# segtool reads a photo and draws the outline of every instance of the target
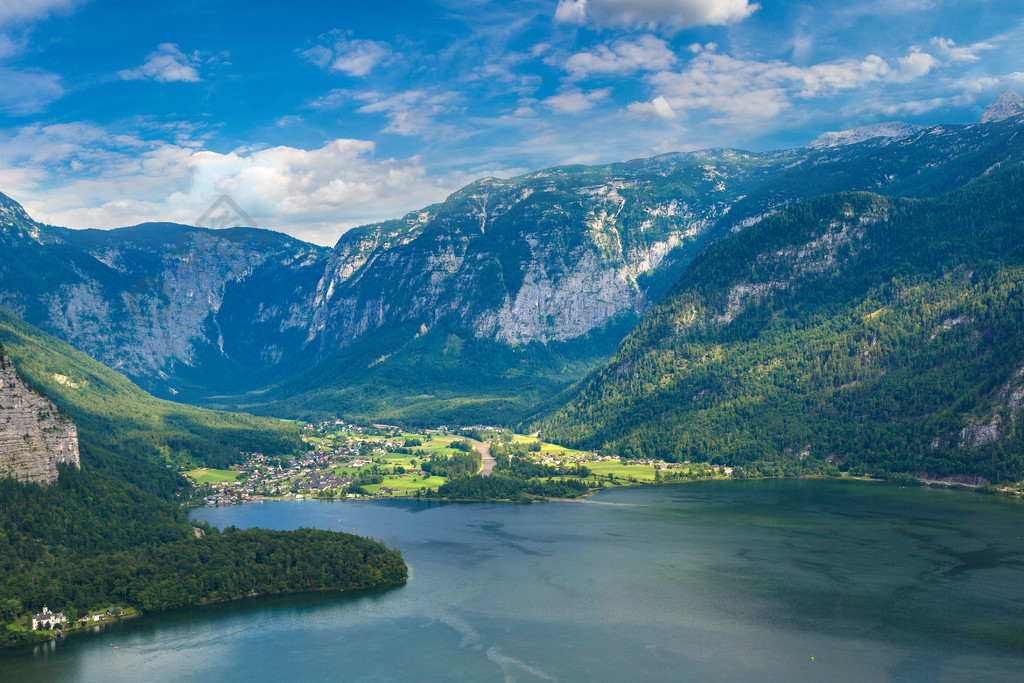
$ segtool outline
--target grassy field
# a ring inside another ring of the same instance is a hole
[[[594,474],[602,477],[606,477],[610,474],[614,475],[617,479],[627,479],[631,477],[642,483],[650,483],[655,481],[655,471],[653,466],[645,465],[622,465],[620,461],[609,461],[590,463],[585,464]]]
[[[564,447],[559,445],[542,442],[540,452],[544,454],[561,455],[585,455],[587,452]]]
[[[581,455],[585,452],[546,442],[541,442],[541,453],[564,455]],[[537,438],[525,435],[515,434],[513,437],[513,443],[532,443],[537,441]]]
[[[184,474],[191,479],[200,484],[211,483],[232,482],[238,479],[239,473],[231,470],[208,469],[204,468],[185,472]]]
[[[434,476],[424,479],[420,476],[411,476],[406,478],[392,477],[387,477],[380,485],[364,486],[365,490],[370,493],[375,493],[379,491],[381,487],[386,487],[396,492],[397,495],[404,495],[415,494],[416,491],[428,488],[436,489],[445,483],[445,479],[440,477]]]

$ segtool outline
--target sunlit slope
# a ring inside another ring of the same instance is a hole
[[[292,453],[302,445],[297,427],[275,419],[207,410],[154,398],[123,376],[55,338],[32,327],[4,309],[0,309],[0,341],[23,378],[46,395],[75,421],[84,446],[83,457],[90,453],[107,453],[99,459],[131,480],[136,463],[143,461],[162,465],[171,463],[222,466],[238,461],[238,450],[274,453]]]
[[[995,481],[1024,478],[1024,442],[1020,426],[1024,392],[1024,172],[1019,165],[1003,169],[937,199],[908,200],[861,193],[827,195],[803,203],[710,247],[692,264],[620,348],[611,362],[582,382],[572,402],[537,424],[546,439],[570,445],[679,460],[719,456],[731,464],[792,458],[827,459],[855,470],[975,475]]]

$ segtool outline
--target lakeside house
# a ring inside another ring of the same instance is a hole
[[[31,623],[31,630],[50,630],[60,624],[66,623],[68,619],[62,612],[54,613],[49,611],[48,607],[45,605],[40,613],[33,615]]]

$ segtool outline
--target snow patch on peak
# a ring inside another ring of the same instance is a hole
[[[813,149],[822,149],[839,146],[856,144],[876,138],[884,138],[885,143],[913,135],[921,131],[923,127],[903,122],[887,122],[869,125],[842,131],[829,131],[821,134],[807,146]]]
[[[1024,113],[1024,99],[1017,93],[1010,89],[1006,89],[999,97],[984,113],[979,123],[987,123],[1001,120]]]

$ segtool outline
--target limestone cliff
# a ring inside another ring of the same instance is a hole
[[[11,361],[0,349],[0,477],[12,477],[22,481],[46,484],[55,481],[58,476],[57,465],[63,463],[81,467],[76,425],[65,416],[46,398],[32,391],[19,377]]]
[[[600,166],[564,166],[506,179],[484,178],[441,201],[398,219],[352,229],[330,250],[265,230],[242,228],[215,231],[163,222],[113,230],[71,230],[35,223],[15,201],[0,194],[0,305],[78,348],[161,396],[203,402],[212,397],[262,391],[317,364],[344,356],[364,370],[369,362],[352,349],[371,348],[373,360],[433,333],[493,345],[487,356],[534,346],[571,345],[642,317],[705,245],[752,227],[772,215],[820,194],[857,190],[891,196],[934,197],[1024,159],[1021,116],[992,119],[972,126],[937,126],[905,135],[910,129],[874,128],[862,133],[887,133],[875,142],[756,153],[722,149],[659,156]],[[859,240],[852,226],[799,253],[778,255],[780,262],[802,257],[809,274],[832,269]],[[724,323],[780,286],[780,282],[738,282],[719,318]],[[1012,110],[1009,96],[998,111]]]

